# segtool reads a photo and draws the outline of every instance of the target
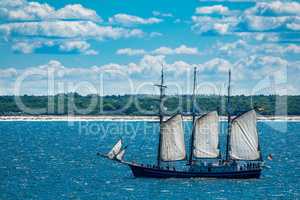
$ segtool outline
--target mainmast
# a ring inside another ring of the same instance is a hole
[[[229,69],[228,85],[228,89],[227,104],[227,120],[228,124],[227,129],[227,135],[226,152],[226,159],[228,162],[229,158],[229,151],[230,141],[231,125],[231,103],[230,99],[231,93],[231,70]]]
[[[157,156],[157,165],[160,166],[160,162],[161,154],[160,156],[161,146],[161,138],[162,126],[164,113],[163,108],[163,100],[165,95],[164,93],[164,89],[167,87],[164,84],[164,69],[162,64],[161,75],[161,83],[159,84],[154,85],[158,87],[159,87],[160,91],[159,109],[159,121],[160,127],[159,140]]]
[[[196,115],[195,108],[195,99],[196,83],[196,74],[197,70],[195,66],[194,68],[194,76],[193,87],[192,104],[192,132],[190,144],[190,151],[189,162],[190,166],[192,164],[193,152],[193,148],[194,148],[193,144],[194,140],[195,124],[195,119]]]

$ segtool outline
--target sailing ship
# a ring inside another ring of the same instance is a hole
[[[135,177],[168,178],[196,178],[200,177],[219,178],[259,178],[261,174],[263,163],[256,124],[256,113],[253,109],[235,117],[231,117],[230,103],[230,91],[231,73],[229,69],[229,77],[227,105],[228,124],[227,129],[226,150],[225,155],[221,155],[219,140],[219,117],[217,111],[213,111],[198,117],[195,111],[196,67],[194,70],[194,83],[192,100],[193,104],[192,113],[192,132],[188,158],[184,138],[183,119],[181,114],[177,114],[164,121],[165,116],[162,103],[165,97],[164,72],[162,66],[161,77],[161,83],[157,85],[160,89],[159,123],[160,125],[158,150],[157,151],[157,163],[152,165],[127,161],[123,159],[126,147],[122,148],[122,140],[120,139],[108,154],[102,155],[104,157],[129,166],[132,172]],[[187,161],[187,163],[179,168],[170,164],[181,161]]]

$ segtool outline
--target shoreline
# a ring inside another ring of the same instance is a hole
[[[65,115],[61,116],[55,115],[43,115],[39,116],[0,116],[0,121],[159,121],[159,118],[156,116],[142,116],[110,115],[102,115],[90,116],[86,115],[78,116],[71,116]],[[259,116],[257,117],[258,121],[300,121],[300,116]],[[191,121],[193,117],[189,116],[183,116],[183,120],[186,121]],[[220,120],[223,121],[227,121],[227,117],[225,116],[220,116]]]

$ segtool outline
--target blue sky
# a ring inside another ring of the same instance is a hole
[[[167,0],[159,1],[130,0],[126,1],[114,0],[109,1],[97,0],[92,1],[74,0],[44,0],[37,1],[15,0],[0,0],[0,94],[51,94],[74,91],[84,94],[93,93],[107,94],[156,93],[151,84],[159,81],[160,65],[164,64],[170,93],[183,94],[191,92],[192,67],[198,67],[198,92],[210,94],[226,93],[227,70],[231,67],[233,75],[233,89],[235,94],[300,94],[300,82],[298,78],[300,70],[300,1],[245,1],[241,0],[215,1],[196,0],[192,1]]]

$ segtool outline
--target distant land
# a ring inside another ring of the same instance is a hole
[[[27,95],[15,97],[16,96],[0,96],[0,116],[61,116],[65,115],[82,116],[146,116],[150,117],[157,114],[159,105],[158,101],[159,97],[155,95],[117,95],[105,96],[91,95],[83,96],[76,93],[62,94],[52,96],[33,96]],[[268,117],[285,116],[300,116],[300,95],[294,96],[264,95],[247,96],[243,95],[238,95],[231,98],[231,111],[232,115],[237,115],[250,109],[255,108],[258,114]],[[227,100],[226,96],[208,95],[199,95],[196,99],[197,111],[199,114],[214,110],[219,111],[219,115],[226,116]],[[166,96],[164,106],[166,111],[166,115],[171,115],[179,111],[184,115],[190,115],[192,108],[192,99],[191,95],[182,95],[180,96]],[[18,98],[26,106],[27,110],[22,109],[16,102]],[[85,108],[90,107],[90,109]]]

